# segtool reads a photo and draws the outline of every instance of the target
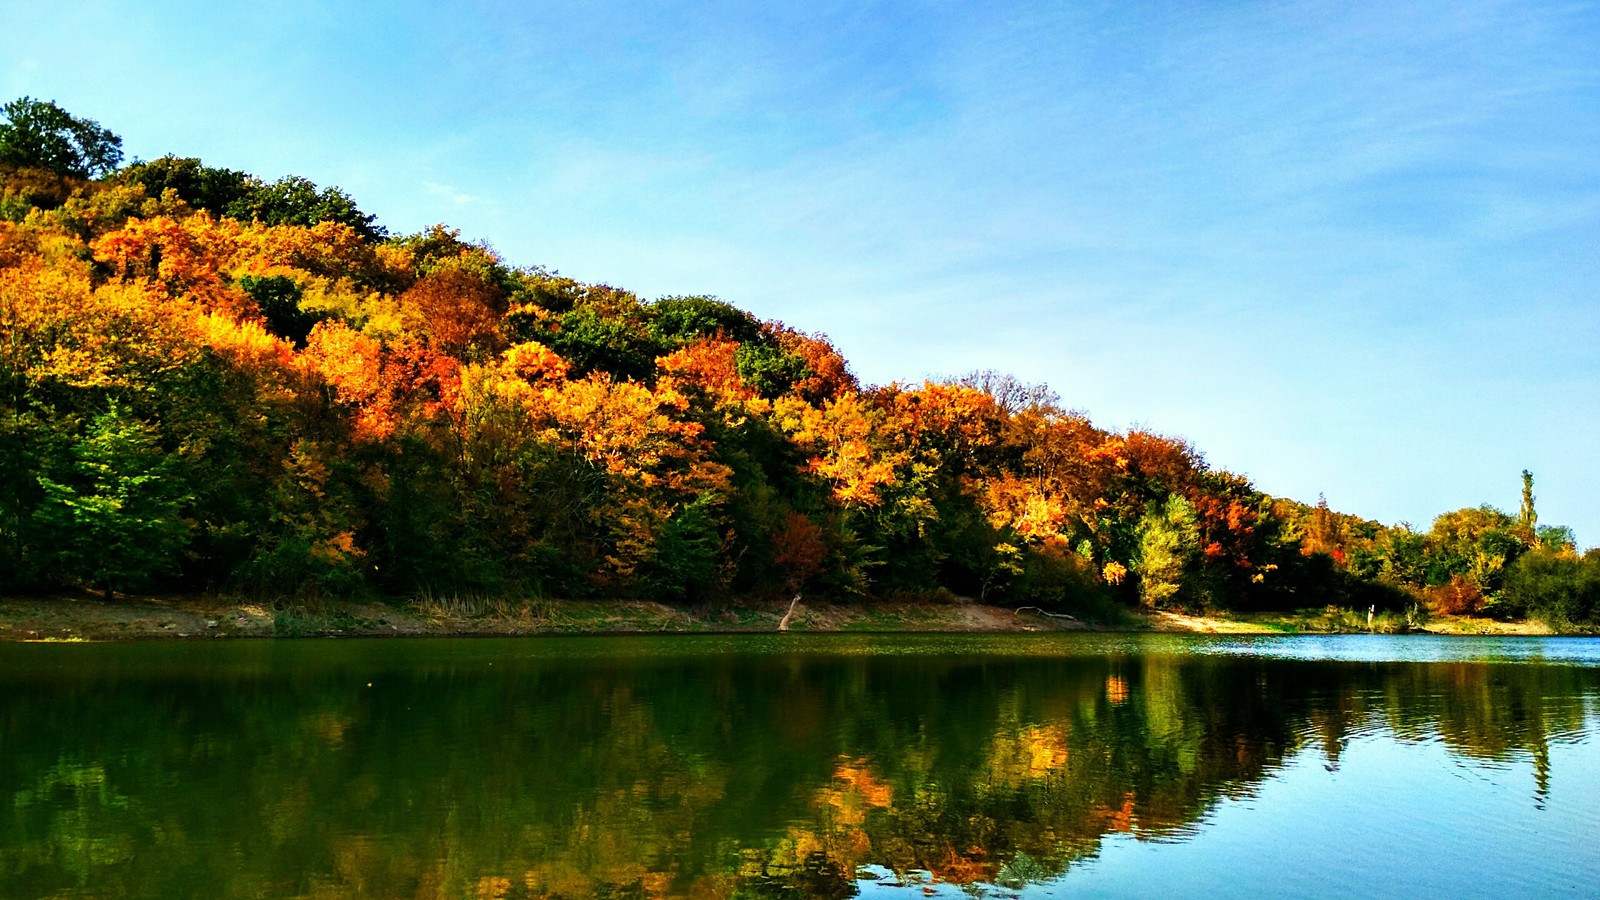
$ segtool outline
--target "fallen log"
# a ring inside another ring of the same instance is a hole
[[[1071,621],[1079,621],[1076,617],[1066,614],[1054,613],[1046,611],[1036,606],[1026,606],[1015,609],[1014,613],[1018,615],[1027,610],[1032,610],[1042,615],[1054,618],[1070,620]]]

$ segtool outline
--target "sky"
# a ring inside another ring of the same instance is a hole
[[[1515,511],[1524,468],[1534,471],[1541,524],[1569,524],[1584,547],[1600,541],[1600,4],[1587,2],[930,2],[684,3],[510,2],[0,2],[0,97],[49,99],[122,135],[129,159],[174,153],[273,179],[290,173],[344,189],[394,233],[446,223],[507,258],[644,295],[708,294],[835,341],[864,381],[881,384],[995,369],[1050,387],[1104,428],[1142,427],[1190,439],[1213,466],[1249,476],[1262,491],[1424,529],[1439,512],[1487,503]]]

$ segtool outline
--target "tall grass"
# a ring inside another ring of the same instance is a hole
[[[424,589],[405,605],[408,611],[420,616],[436,619],[504,619],[530,622],[547,618],[549,611],[547,602],[538,598],[516,598],[478,593],[440,593]]]

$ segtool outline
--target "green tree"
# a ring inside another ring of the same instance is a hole
[[[384,237],[387,231],[375,224],[375,216],[363,212],[349,195],[336,187],[321,188],[310,180],[297,176],[287,176],[271,183],[244,172],[204,165],[198,158],[182,158],[168,155],[148,162],[137,162],[125,168],[118,178],[125,182],[144,186],[147,197],[159,197],[166,189],[174,190],[185,203],[216,215],[247,221],[258,220],[264,224],[309,226],[329,221],[347,225],[368,238]]]
[[[115,403],[108,411],[96,417],[84,435],[75,442],[62,470],[36,477],[44,499],[33,515],[48,569],[62,581],[98,587],[110,598],[114,590],[140,588],[154,578],[174,571],[191,529],[180,513],[190,498],[182,489],[177,459],[161,451],[155,428],[128,415]]]
[[[1392,584],[1401,585],[1424,586],[1427,582],[1427,537],[1418,533],[1406,522],[1395,527],[1384,529],[1374,542],[1373,552],[1377,560],[1379,577]]]
[[[1593,624],[1600,622],[1600,551],[1591,551],[1582,558],[1573,553],[1537,550],[1520,557],[1508,569],[1505,579],[1503,611],[1513,615],[1531,615],[1545,620],[1552,625]]]
[[[35,100],[26,96],[3,105],[5,121],[0,124],[0,162],[16,166],[42,168],[58,174],[82,178],[92,178],[114,171],[122,159],[121,138],[91,120],[77,118],[52,102]]]
[[[599,371],[609,373],[615,377],[644,382],[651,381],[655,372],[655,359],[664,350],[649,332],[628,318],[609,316],[586,304],[564,314],[556,321],[559,329],[537,336],[570,363],[573,376],[580,376]]]
[[[298,176],[287,176],[269,184],[257,182],[238,200],[229,205],[227,211],[230,216],[242,220],[258,220],[267,225],[290,225],[309,226],[328,221],[346,225],[368,238],[383,237],[386,231],[375,224],[375,216],[362,212],[348,194],[335,187],[321,188],[309,180]]]
[[[661,298],[649,306],[653,319],[650,326],[651,333],[666,342],[688,343],[696,338],[720,336],[725,339],[746,343],[759,341],[762,337],[759,323],[750,314],[727,303],[709,297],[675,296]]]
[[[657,539],[646,575],[646,582],[653,596],[658,599],[675,602],[699,599],[718,586],[717,562],[722,542],[715,516],[718,498],[709,494],[702,494],[693,501],[679,508],[665,524]]]
[[[1435,585],[1446,584],[1455,576],[1462,578],[1486,597],[1492,597],[1499,589],[1506,566],[1524,551],[1527,546],[1519,536],[1516,520],[1500,510],[1486,505],[1478,508],[1467,508],[1443,514],[1436,518],[1428,535],[1428,582]]]
[[[0,400],[0,592],[26,586],[38,579],[37,561],[31,558],[35,536],[31,513],[37,506],[40,489],[35,477],[41,459],[54,451],[49,427],[32,409],[22,408],[20,399],[14,404],[8,398]],[[20,385],[23,379],[19,376],[7,379]],[[6,375],[4,366],[0,366],[0,378]]]
[[[303,347],[310,332],[317,323],[327,318],[326,314],[305,311],[300,306],[303,289],[292,279],[282,275],[262,276],[245,275],[238,280],[238,284],[257,304],[270,332],[293,342],[298,347]]]
[[[1569,526],[1546,525],[1537,527],[1536,534],[1539,545],[1543,548],[1555,552],[1576,552],[1576,534]]]
[[[772,399],[788,392],[796,382],[808,377],[812,374],[801,357],[783,351],[781,348],[754,343],[740,345],[735,354],[735,363],[740,377],[763,396]]]
[[[1521,504],[1517,525],[1519,534],[1527,543],[1532,544],[1537,540],[1537,523],[1538,519],[1535,507],[1535,497],[1533,493],[1533,474],[1528,470],[1524,469],[1521,474],[1523,482]]]
[[[147,197],[158,198],[168,189],[174,190],[182,200],[193,208],[206,210],[216,216],[230,215],[229,208],[245,199],[253,188],[254,179],[246,173],[229,169],[206,166],[198,158],[183,158],[169,155],[154,160],[136,162],[124,168],[118,177],[121,182],[143,185]]]
[[[1162,505],[1151,507],[1141,521],[1138,530],[1139,548],[1135,568],[1138,575],[1141,600],[1146,606],[1157,607],[1180,605],[1190,592],[1187,578],[1194,566],[1198,553],[1198,520],[1194,507],[1182,496],[1172,493]]]

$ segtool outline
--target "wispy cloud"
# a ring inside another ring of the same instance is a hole
[[[424,180],[420,184],[426,192],[433,197],[440,199],[456,207],[461,207],[485,203],[485,198],[476,195],[464,192],[450,185]]]
[[[1115,425],[1141,421],[1192,437],[1217,464],[1248,472],[1269,490],[1329,501],[1374,517],[1422,522],[1445,506],[1512,501],[1522,466],[1540,475],[1545,515],[1600,541],[1600,488],[1585,467],[1600,451],[1600,297],[1600,4],[1577,2],[1175,4],[715,3],[608,7],[585,3],[393,3],[351,14],[305,0],[258,12],[186,0],[60,16],[43,3],[0,6],[0,30],[12,37],[0,84],[62,101],[120,131],[138,153],[181,151],[271,175],[292,170],[349,188],[386,222],[406,229],[445,219],[510,256],[655,295],[705,291],[836,337],[868,378],[884,380],[998,365],[1055,385],[1068,401]],[[73,45],[73,65],[26,67]]]

